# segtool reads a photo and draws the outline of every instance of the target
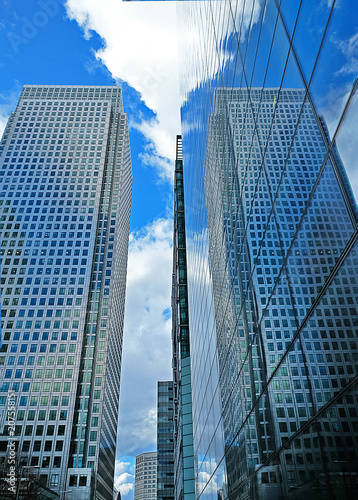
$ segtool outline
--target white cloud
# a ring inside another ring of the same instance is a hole
[[[0,137],[2,137],[4,131],[9,115],[8,115],[2,110],[2,106],[0,104]]]
[[[104,64],[116,80],[125,81],[139,92],[147,106],[155,112],[156,118],[145,122],[140,116],[131,125],[144,134],[148,141],[148,147],[141,158],[147,165],[154,166],[160,179],[172,182],[173,176],[170,162],[174,160],[176,135],[181,133],[179,115],[180,102],[179,93],[178,60],[178,45],[184,53],[198,45],[197,40],[202,36],[200,32],[192,31],[188,34],[185,25],[177,30],[176,8],[205,10],[205,5],[195,2],[127,2],[115,0],[67,0],[66,7],[68,18],[76,21],[83,30],[85,38],[89,39],[94,31],[103,39],[103,47],[95,52],[96,58]],[[229,15],[227,22],[231,22],[232,33],[240,29],[241,40],[246,37],[250,24],[258,22],[262,1],[246,0],[244,19],[235,19],[235,25]],[[218,58],[221,66],[233,58],[234,54],[219,40],[220,54]],[[196,67],[206,66],[207,52],[200,50],[195,53]],[[182,90],[186,92],[195,88],[198,82],[188,73]],[[206,24],[203,30],[210,37],[208,33],[214,31],[210,17],[203,13],[202,22]],[[211,79],[219,68],[210,66],[210,72],[205,76]],[[213,9],[221,9],[221,4],[212,4]],[[239,7],[236,12],[242,12]]]
[[[120,491],[122,498],[128,495],[128,499],[133,498],[135,478],[135,465],[132,465],[129,461],[125,460],[118,460],[117,458],[115,466],[115,480],[114,485],[116,489]]]
[[[216,493],[218,492],[218,488],[217,483],[214,476],[210,482],[210,478],[211,476],[209,473],[205,472],[200,472],[198,475],[198,490],[204,494],[209,494]],[[204,486],[205,488],[204,492],[202,492]]]
[[[336,74],[337,75],[341,74],[345,75],[349,75],[351,74],[356,75],[358,71],[358,33],[356,33],[349,38],[345,40],[340,40],[335,42],[345,57],[347,61]]]
[[[134,125],[134,127],[150,140],[140,157],[144,164],[156,168],[160,180],[165,180],[172,184],[174,172],[172,156],[174,151],[171,138],[162,136],[161,125],[155,118],[153,120],[139,123]],[[162,152],[164,156],[159,155],[155,146],[157,144],[161,144]],[[166,139],[167,144],[163,143]]]
[[[122,480],[124,481],[123,476],[127,476],[124,474],[123,475],[119,477],[120,478],[116,480],[115,485],[116,489],[120,491],[121,495],[124,496],[128,495],[134,488],[134,483],[127,482],[122,482]]]
[[[217,493],[218,491],[217,476],[213,473],[215,473],[217,466],[217,462],[213,459],[209,459],[201,463],[201,470],[198,474],[198,491],[205,495],[208,494]]]
[[[173,178],[167,166],[163,167],[166,158],[174,159],[176,134],[180,134],[176,23],[175,10],[175,2],[126,2],[115,0],[67,0],[66,6],[68,17],[78,23],[82,28],[87,39],[94,30],[103,40],[103,47],[95,53],[98,60],[102,61],[115,79],[126,81],[140,93],[146,105],[156,113],[156,119],[144,123],[140,118],[135,125],[154,146],[160,178],[170,180]]]
[[[157,380],[171,379],[171,320],[167,318],[166,312],[170,307],[172,264],[172,221],[168,219],[157,219],[139,231],[130,235],[124,338],[119,417],[118,454],[134,456],[145,451],[154,451],[156,447],[156,402]]]
[[[19,97],[21,90],[20,86],[16,81],[14,88],[9,91],[5,93],[0,94],[0,138],[2,137],[5,127],[11,112],[15,110]]]
[[[126,472],[131,467],[131,463],[127,461],[124,461],[116,460],[115,467],[115,475],[118,476]]]
[[[199,470],[197,479],[198,489],[202,496],[206,495],[210,495],[210,498],[213,497],[213,493],[217,498],[223,498],[222,492],[226,490],[227,480],[226,471],[226,467],[223,463],[219,463],[213,458],[207,458],[201,462],[199,460]]]
[[[132,472],[133,468],[129,462],[123,462],[119,460],[116,460],[115,473],[115,483],[114,485],[117,490],[119,490],[122,496],[125,496],[133,490],[134,490],[134,483],[135,477]]]
[[[215,82],[215,75],[223,71],[224,66],[234,61],[236,57],[236,43],[227,43],[229,38],[239,35],[241,41],[245,40],[249,32],[250,27],[259,21],[263,4],[263,0],[237,0],[234,14],[223,7],[221,2],[211,2],[210,7],[210,16],[207,12],[207,4],[203,2],[178,2],[179,22],[179,51],[183,56],[184,61],[188,54],[190,62],[195,71],[185,71],[185,77],[180,80],[183,104],[189,93],[203,83],[202,79],[206,81],[212,80]],[[215,40],[215,54],[212,54],[202,42],[203,36],[207,40]],[[191,17],[200,19],[200,29],[194,30],[188,27],[188,21]],[[221,22],[226,25],[226,30],[217,30],[217,26],[213,24],[213,19],[218,19],[222,17],[226,19]],[[186,123],[186,127],[193,127],[196,123]]]

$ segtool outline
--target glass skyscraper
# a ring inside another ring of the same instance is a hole
[[[158,381],[158,388],[157,415],[157,494],[156,498],[159,500],[174,500],[174,410],[173,381]]]
[[[127,118],[123,110],[121,89],[116,87],[51,86],[24,86],[16,110],[10,116],[1,144],[0,170],[2,339],[0,362],[2,422],[0,444],[1,460],[6,471],[9,451],[7,447],[11,425],[6,419],[6,406],[11,398],[15,405],[14,441],[21,466],[39,469],[41,483],[69,499],[112,499],[116,441],[126,275],[132,179]]]
[[[189,500],[195,499],[194,462],[192,412],[190,349],[189,320],[188,302],[186,248],[183,173],[182,146],[181,136],[177,136],[176,145],[176,156],[174,180],[174,222],[173,255],[172,311],[173,381],[174,405],[174,500],[184,499]]]
[[[347,40],[356,33],[348,17],[349,4],[332,2],[224,1],[181,2],[178,6],[181,15],[182,131],[191,370],[193,431],[197,498],[268,500],[305,498],[339,500],[357,498],[358,472],[357,334],[358,320],[358,245],[357,208],[345,168],[352,173],[353,161],[344,146],[349,131],[347,121],[356,112],[356,83],[343,60],[330,60],[335,40]]]

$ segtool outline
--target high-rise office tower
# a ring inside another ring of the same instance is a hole
[[[174,500],[174,410],[173,381],[158,381],[158,388],[157,417],[157,499],[164,500]]]
[[[194,454],[196,461],[196,498],[264,500],[303,498],[342,500],[357,498],[358,467],[357,338],[358,312],[358,230],[356,205],[339,153],[347,153],[341,146],[349,113],[354,112],[356,83],[345,77],[341,102],[332,102],[325,89],[338,84],[338,68],[331,69],[329,32],[345,36],[340,29],[343,13],[331,5],[268,1],[180,2],[184,20],[182,27],[182,125],[191,366]]]
[[[134,500],[155,500],[157,497],[157,452],[149,452],[136,456],[135,477],[135,483]]]
[[[177,136],[176,145],[176,156],[174,180],[174,226],[173,249],[173,275],[172,298],[172,333],[173,367],[174,423],[174,498],[178,500],[182,499],[191,500],[195,498],[194,464],[193,445],[191,379],[189,322],[187,278],[184,196],[182,149],[181,136]]]
[[[123,111],[121,89],[115,87],[51,86],[24,86],[15,112],[11,114],[1,144],[0,173],[1,248],[2,346],[0,355],[2,406],[12,398],[15,403],[15,440],[18,458],[23,466],[38,468],[42,483],[68,499],[112,499],[121,360],[122,338],[132,178],[127,119]],[[3,463],[6,471],[9,423],[3,419],[0,444]]]

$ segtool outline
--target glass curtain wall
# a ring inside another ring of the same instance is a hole
[[[178,6],[182,35],[181,46],[182,136],[185,196],[194,447],[196,462],[196,494],[197,498],[258,499],[314,498],[341,500],[357,498],[357,446],[358,421],[356,393],[358,360],[357,327],[357,257],[356,154],[353,125],[358,119],[353,47],[356,36],[353,7],[348,1],[335,2],[230,0],[224,1],[181,2]]]
[[[158,388],[157,417],[157,494],[156,498],[159,500],[174,500],[174,410],[173,381],[158,381]]]

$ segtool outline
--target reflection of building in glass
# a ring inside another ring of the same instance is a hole
[[[205,180],[205,189],[209,234],[209,254],[212,273],[223,418],[228,494],[276,498],[286,497],[294,489],[300,494],[306,489],[325,490],[321,482],[342,484],[336,471],[337,463],[355,465],[352,435],[358,422],[355,414],[357,401],[352,397],[337,405],[337,400],[348,392],[358,351],[353,332],[357,319],[354,292],[354,250],[348,242],[355,225],[354,208],[349,205],[349,193],[340,188],[341,167],[327,151],[325,133],[304,90],[258,89],[217,89],[215,110],[210,120]],[[349,269],[351,276],[349,289],[343,286]],[[341,254],[346,246],[351,255],[345,260]],[[331,271],[340,264],[342,269],[335,274]],[[269,120],[273,105],[275,109],[273,120]]]
[[[136,457],[135,480],[135,485],[134,500],[149,500],[157,498],[157,452],[150,452],[148,453],[144,453]]]
[[[174,500],[174,409],[173,386],[173,381],[158,381],[157,424],[157,499],[164,500]]]
[[[182,110],[190,340],[193,428],[197,495],[201,498],[256,499],[317,498],[341,500],[356,498],[358,465],[357,460],[358,409],[356,392],[358,348],[356,334],[358,322],[357,209],[334,142],[330,139],[324,119],[317,116],[311,93],[306,90],[305,74],[290,50],[294,11],[289,17],[287,7],[280,13],[275,2],[246,2],[244,8],[237,3],[208,1],[179,4],[184,16],[185,43],[181,67],[184,98]]]
[[[173,363],[174,417],[174,468],[175,500],[183,499],[190,500],[195,498],[194,464],[193,449],[191,385],[190,359],[189,322],[187,284],[186,251],[183,173],[182,150],[181,137],[177,136],[177,145],[174,182],[175,186],[174,207],[173,270],[172,320]]]
[[[115,87],[47,86],[25,86],[16,109],[9,119],[1,144],[0,172],[1,245],[2,345],[0,357],[1,404],[5,404],[7,395],[14,394],[16,414],[16,440],[23,465],[38,468],[41,482],[55,491],[67,491],[66,498],[87,498],[112,499],[115,458],[127,255],[131,192],[131,170],[127,118],[123,111],[121,89]],[[0,441],[2,460],[5,460],[9,429],[3,421]]]

